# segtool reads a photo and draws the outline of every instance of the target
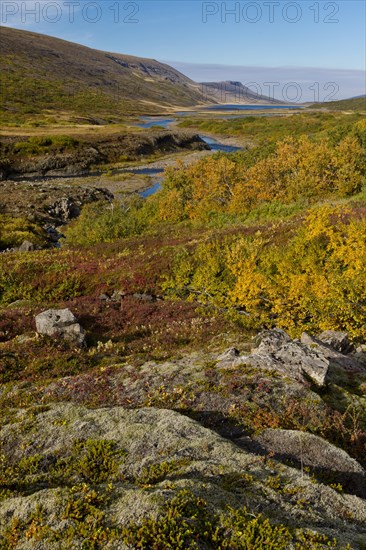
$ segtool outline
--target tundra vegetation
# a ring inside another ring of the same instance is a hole
[[[239,449],[213,432],[235,441],[234,433],[253,441],[265,430],[295,430],[300,434],[313,434],[341,448],[365,468],[366,449],[366,371],[338,370],[326,386],[318,387],[311,380],[303,383],[248,365],[243,359],[229,369],[219,364],[218,353],[235,344],[244,352],[253,347],[252,337],[263,329],[282,328],[295,339],[305,331],[314,336],[325,330],[347,331],[360,359],[365,356],[366,274],[366,124],[358,114],[303,113],[287,117],[256,117],[226,121],[185,121],[186,126],[244,136],[252,141],[250,149],[232,154],[215,154],[187,167],[180,163],[166,170],[161,191],[144,200],[134,195],[112,204],[94,203],[84,207],[80,216],[65,227],[62,248],[0,254],[0,410],[2,418],[0,469],[0,547],[5,549],[33,547],[48,548],[236,549],[282,549],[365,548],[362,513],[365,495],[351,490],[330,473],[317,471]],[[48,308],[70,308],[87,333],[87,348],[76,349],[61,340],[35,336],[34,316]],[[1,217],[1,241],[8,232],[23,231],[44,238],[30,222]],[[176,422],[187,440],[198,437],[188,449],[178,440],[165,440],[163,434]],[[30,148],[59,147],[60,142],[27,141],[18,145],[22,155]],[[143,422],[131,416],[140,414],[154,417],[145,433],[140,431]],[[151,435],[157,424],[164,448]],[[142,511],[134,517],[134,499]],[[67,139],[61,146],[74,147]]]

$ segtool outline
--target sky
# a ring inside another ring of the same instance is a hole
[[[96,0],[2,0],[0,10],[1,24],[8,26],[51,35],[98,49],[152,58],[168,63],[196,81],[216,81],[231,80],[240,81],[254,91],[291,101],[326,101],[366,94],[366,2],[362,0],[300,0],[294,1],[278,0],[213,1],[191,0]]]

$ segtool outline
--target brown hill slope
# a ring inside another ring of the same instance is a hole
[[[95,117],[120,118],[126,114],[143,112],[152,113],[176,106],[189,106],[201,103],[203,99],[198,85],[173,68],[154,60],[100,51],[48,36],[9,28],[2,28],[0,34],[0,69],[1,73],[0,90],[2,98],[1,116],[5,121],[9,119],[22,121],[27,115],[38,115],[49,110],[79,115],[89,114]]]

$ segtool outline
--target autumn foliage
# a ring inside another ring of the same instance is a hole
[[[247,167],[238,157],[234,158],[222,155],[206,158],[195,164],[185,167],[181,164],[167,170],[162,192],[151,199],[157,208],[156,219],[164,221],[176,221],[188,218],[205,220],[211,215],[217,213],[241,214],[266,203],[277,201],[286,204],[300,202],[304,204],[314,203],[321,198],[352,196],[360,191],[365,180],[366,159],[363,147],[363,134],[365,130],[361,123],[357,123],[353,131],[334,145],[331,139],[315,142],[305,135],[297,139],[290,137],[278,142],[274,152]]]
[[[199,245],[194,252],[179,252],[172,276],[166,278],[165,288],[172,293],[225,307],[234,312],[239,312],[246,325],[253,328],[281,326],[294,336],[305,330],[315,332],[331,328],[348,331],[354,338],[365,338],[366,292],[366,219],[354,215],[346,208],[324,205],[313,208],[300,226],[286,237],[279,238],[279,234],[286,231],[285,225],[272,231],[258,232],[251,237],[237,235],[230,238],[216,240]]]
[[[141,233],[154,235],[166,230],[178,236],[184,227],[192,236],[190,245],[174,247],[170,254],[172,266],[159,274],[164,291],[168,295],[202,303],[227,311],[249,328],[280,326],[294,336],[305,330],[312,332],[333,328],[348,331],[352,338],[365,338],[366,290],[366,226],[363,207],[366,166],[366,122],[361,120],[349,127],[332,131],[322,139],[314,139],[308,136],[286,138],[264,152],[257,150],[231,155],[217,154],[185,167],[182,163],[167,169],[161,191],[144,202],[134,199],[127,205],[96,211],[87,210],[66,231],[68,243],[81,245],[112,241]],[[251,232],[244,230],[249,219],[252,226]],[[197,239],[192,237],[195,231],[202,235]],[[228,221],[233,229],[223,229]]]

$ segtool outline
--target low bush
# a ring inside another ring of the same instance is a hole
[[[17,154],[26,156],[37,155],[51,151],[62,151],[75,148],[79,143],[80,141],[70,136],[60,135],[54,136],[35,136],[29,137],[26,141],[16,142],[13,146],[13,152]]]
[[[315,142],[306,136],[296,139],[290,137],[277,143],[274,151],[263,158],[255,157],[248,161],[246,155],[219,155],[207,158],[186,167],[182,164],[167,169],[161,192],[151,199],[156,208],[156,221],[167,221],[176,222],[186,219],[199,220],[206,222],[214,215],[232,214],[242,220],[242,215],[249,216],[251,212],[261,208],[271,209],[273,204],[282,205],[308,205],[329,198],[339,198],[353,196],[360,192],[365,182],[366,166],[366,157],[363,149],[364,131],[359,123],[352,133],[348,134],[338,143],[334,144],[330,141]]]
[[[311,333],[329,329],[348,331],[352,338],[364,339],[366,335],[364,320],[366,312],[366,223],[364,218],[358,219],[346,208],[324,205],[311,209],[304,221],[293,234],[281,232],[278,227],[276,232],[258,233],[249,237],[240,236],[214,240],[197,246],[194,251],[185,249],[176,254],[176,263],[172,275],[166,277],[164,289],[174,295],[241,311],[246,326],[253,328],[280,326],[294,336],[298,336],[305,330]],[[277,240],[280,232],[281,240]]]
[[[136,196],[125,200],[124,204],[116,203],[106,205],[105,203],[92,203],[84,207],[80,217],[69,225],[65,231],[66,243],[75,246],[87,246],[104,242],[112,242],[118,239],[140,234],[146,226],[146,222],[137,215],[142,204]],[[134,212],[131,216],[131,208]]]
[[[20,246],[25,240],[27,240],[38,246],[44,246],[47,242],[47,233],[39,224],[31,222],[24,218],[19,218],[8,215],[0,214],[0,250],[3,249],[11,248]]]

